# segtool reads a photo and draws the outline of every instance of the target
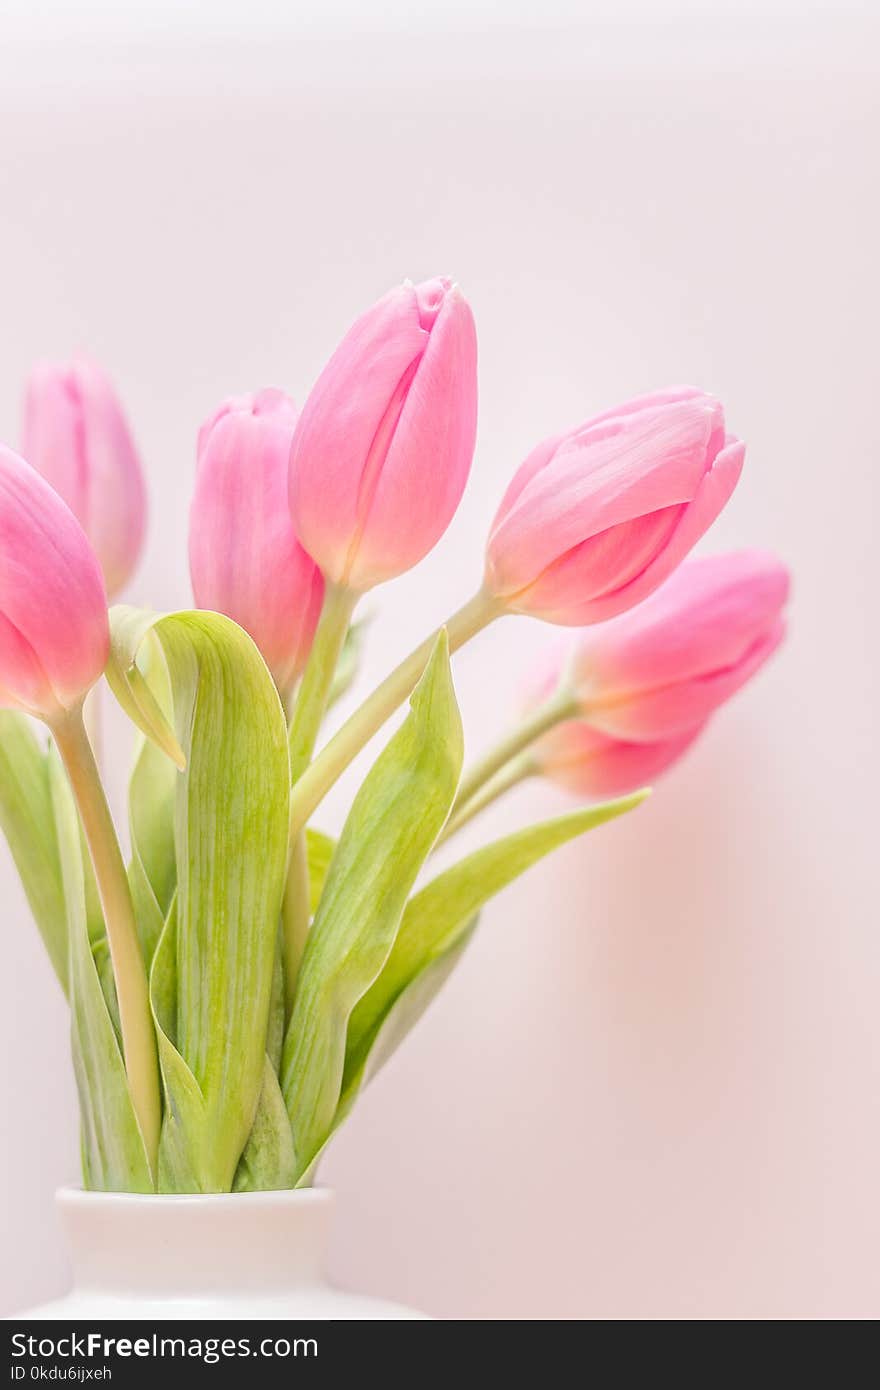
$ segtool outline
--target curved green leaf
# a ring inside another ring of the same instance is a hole
[[[290,782],[285,718],[272,678],[251,639],[233,621],[211,612],[184,612],[163,617],[117,608],[111,611],[114,677],[111,683],[133,719],[170,756],[176,744],[185,770],[176,775],[174,818],[176,899],[156,948],[151,978],[151,995],[160,1035],[160,1059],[168,1104],[160,1147],[160,1184],[165,1190],[228,1191],[252,1128],[262,1087],[280,908],[287,857]],[[168,676],[173,714],[170,718],[137,664],[140,646],[150,633],[160,646]],[[143,843],[139,852],[155,898],[160,901],[153,875],[146,872]]]
[[[263,1087],[253,1127],[236,1173],[233,1191],[280,1190],[294,1186],[296,1175],[296,1165],[292,1131],[286,1107],[275,1069],[267,1054],[264,1066]]]
[[[559,817],[517,832],[479,850],[436,877],[408,902],[393,948],[379,975],[351,1015],[348,1031],[343,1092],[356,1091],[397,1046],[415,1021],[413,1002],[418,996],[420,1014],[431,998],[430,991],[420,990],[417,996],[410,992],[420,976],[455,949],[461,937],[471,935],[479,908],[533,864],[563,843],[636,807],[648,793],[644,791]],[[440,985],[446,974],[439,970],[434,977]]]
[[[68,986],[68,952],[66,914],[61,870],[50,788],[46,742],[38,738],[25,714],[3,708],[0,712],[0,823],[7,840],[33,915],[56,974],[66,993]]]
[[[409,716],[380,755],[357,794],[335,850],[317,912],[307,940],[285,1042],[282,1069],[282,1087],[293,1130],[299,1176],[306,1172],[331,1128],[339,1097],[344,1065],[346,1029],[351,1011],[379,973],[393,944],[408,893],[449,812],[459,780],[463,753],[461,724],[449,670],[448,643],[445,632],[439,636],[430,661],[411,698]]]

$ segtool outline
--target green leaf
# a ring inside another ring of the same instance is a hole
[[[479,908],[533,864],[565,842],[632,809],[644,799],[647,792],[638,793],[566,815],[517,832],[479,850],[435,878],[409,901],[393,948],[380,974],[352,1013],[348,1028],[343,1094],[357,1090],[397,1046],[415,1021],[413,1003],[417,998],[419,1015],[432,997],[430,989],[409,994],[424,972],[449,956],[463,936],[470,936]],[[439,985],[446,976],[441,969],[434,977]]]
[[[160,1146],[160,1185],[164,1190],[229,1191],[252,1128],[262,1088],[281,899],[287,859],[290,782],[286,722],[272,678],[251,639],[233,621],[211,612],[188,612],[159,617],[116,608],[111,613],[113,689],[144,732],[186,769],[176,776],[174,818],[176,898],[156,948],[151,976],[151,997],[159,1031],[160,1060],[168,1105]],[[141,645],[148,637],[159,644],[168,676],[173,717],[164,710],[152,683],[137,664]],[[145,846],[155,844],[152,833],[139,841],[141,860],[157,901],[156,873],[146,869]]]
[[[336,844],[334,839],[322,832],[309,828],[306,831],[310,902],[310,911],[312,915],[316,913]]]
[[[48,778],[67,909],[68,967],[73,1059],[82,1119],[82,1156],[85,1187],[107,1191],[148,1192],[153,1190],[148,1158],[132,1104],[120,1045],[98,972],[89,933],[82,838],[76,808],[60,761],[53,753],[48,762]],[[106,938],[98,932],[98,945],[106,951]],[[112,972],[108,981],[112,990]]]
[[[124,605],[116,605],[110,610],[111,632],[111,649],[105,673],[108,683],[121,706],[141,732],[168,755],[181,771],[185,766],[185,754],[174,728],[142,669],[151,665],[149,639],[156,626],[163,621],[162,615]],[[140,655],[142,665],[137,664]]]
[[[236,1173],[233,1191],[279,1190],[295,1186],[296,1166],[293,1139],[289,1118],[275,1069],[267,1055],[264,1066],[263,1087],[253,1127]]]
[[[128,872],[141,944],[148,970],[176,888],[176,866],[174,832],[174,811],[176,795],[177,771],[167,756],[145,737],[137,756],[129,787],[129,821],[132,852]]]
[[[136,758],[129,785],[129,824],[132,853],[128,871],[140,939],[148,970],[176,889],[176,868],[174,830],[174,812],[177,783],[176,767],[166,754],[144,735]],[[173,705],[168,672],[158,642],[151,636],[145,645],[153,658],[147,665],[145,679],[165,718],[173,724]]]
[[[61,870],[51,797],[46,746],[35,734],[26,716],[16,711],[0,709],[0,824],[8,842],[32,912],[54,969],[65,993],[68,987],[68,953],[66,915]]]
[[[305,1174],[330,1130],[340,1095],[349,1015],[381,969],[393,944],[407,896],[448,815],[459,780],[463,753],[461,724],[449,670],[448,643],[445,632],[439,636],[427,668],[411,698],[409,716],[380,755],[357,794],[333,856],[318,910],[307,940],[284,1049],[282,1087],[293,1130],[298,1176]]]

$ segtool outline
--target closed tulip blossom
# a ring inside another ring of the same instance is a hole
[[[479,591],[446,621],[452,652],[500,616],[517,612],[569,627],[603,622],[641,602],[668,578],[716,518],[735,488],[743,465],[744,444],[726,432],[721,402],[686,385],[637,398],[591,419],[576,430],[546,439],[534,449],[513,477],[496,514],[487,543],[483,583]],[[411,690],[428,656],[424,643],[406,658],[337,734],[295,788],[291,811],[294,823],[304,822],[327,787]]]
[[[81,704],[86,693],[101,675],[107,660],[109,640],[106,598],[100,566],[80,524],[52,487],[17,454],[0,445],[0,705],[19,707],[42,718],[52,719]]]
[[[24,410],[23,455],[63,498],[83,527],[100,561],[108,594],[115,597],[130,578],[141,553],[145,529],[146,493],[139,457],[118,397],[105,372],[91,362],[79,360],[68,366],[45,362],[34,366],[27,385]]]
[[[287,693],[304,666],[314,634],[323,596],[323,577],[296,537],[288,508],[288,458],[298,413],[291,399],[280,391],[269,389],[227,400],[206,421],[199,433],[196,486],[190,512],[189,555],[194,596],[199,606],[224,613],[249,632],[260,649],[281,693]]]
[[[565,680],[576,693],[583,715],[594,728],[616,738],[643,742],[676,737],[702,724],[712,712],[745,684],[777,648],[785,633],[784,609],[790,586],[788,569],[774,555],[752,550],[690,559],[641,605],[616,619],[588,630],[574,646]]]
[[[327,364],[307,400],[294,436],[290,465],[290,503],[297,533],[330,582],[361,593],[410,569],[428,553],[444,533],[458,505],[471,467],[476,431],[476,339],[472,312],[457,287],[444,277],[414,285],[407,283],[391,291],[354,323]]]
[[[576,795],[593,800],[619,796],[648,785],[680,759],[698,736],[702,726],[698,726],[681,735],[650,743],[627,741],[607,736],[584,721],[572,720],[560,725],[545,735],[534,745],[523,766],[522,775],[542,775]]]
[[[487,591],[510,611],[533,615],[563,625],[583,625],[603,621],[639,603],[666,579],[716,518],[733,491],[741,471],[745,446],[726,432],[721,403],[695,388],[680,387],[637,398],[591,419],[574,431],[547,439],[535,448],[515,475],[496,514],[487,548],[485,583]]]
[[[654,779],[684,753],[716,709],[745,684],[775,651],[786,632],[783,611],[789,592],[789,571],[774,555],[754,550],[690,559],[640,606],[608,622],[588,629],[573,641],[557,645],[529,683],[523,720],[467,773],[459,790],[457,820],[461,823],[524,777],[540,773],[582,795],[601,797],[621,795]]]

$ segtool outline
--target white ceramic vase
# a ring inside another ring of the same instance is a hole
[[[15,1315],[22,1320],[304,1319],[397,1320],[423,1316],[399,1305],[340,1292],[326,1280],[325,1255],[334,1195],[325,1188],[224,1195],[140,1195],[60,1190],[57,1199],[73,1266],[73,1288],[62,1298]]]

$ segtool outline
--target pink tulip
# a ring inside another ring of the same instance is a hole
[[[616,738],[649,742],[676,737],[704,723],[711,713],[744,685],[778,647],[785,633],[783,610],[791,586],[787,569],[775,556],[757,551],[743,551],[688,560],[643,604],[612,621],[589,630],[578,641],[566,659],[565,682],[576,691],[583,714],[592,727]]]
[[[629,742],[612,738],[591,727],[585,721],[573,720],[561,724],[540,739],[532,748],[532,769],[577,795],[599,800],[622,795],[650,784],[680,758],[701,732],[699,727],[677,737],[651,743]]]
[[[718,515],[732,493],[742,469],[744,444],[726,433],[721,403],[696,389],[683,386],[632,400],[536,447],[516,473],[496,514],[487,546],[486,589],[509,609],[567,626],[602,622],[641,601],[666,579]]]
[[[121,405],[108,378],[97,365],[80,360],[67,367],[49,363],[37,364],[29,379],[24,404],[23,454],[62,497],[82,525],[102,565],[107,592],[112,596],[121,590],[133,572],[141,552],[145,528],[146,494],[140,463]]]
[[[296,539],[288,507],[288,458],[298,413],[292,401],[280,391],[270,389],[225,401],[199,431],[197,478],[190,516],[189,554],[193,590],[198,606],[225,613],[251,634],[284,695],[302,670],[312,642],[323,599],[323,580],[318,568]]]
[[[328,579],[359,593],[402,573],[422,559],[446,530],[461,498],[472,460],[476,425],[476,337],[471,310],[457,288],[445,277],[394,289],[355,322],[327,364],[304,407],[292,444],[289,499],[297,533]]]
[[[108,657],[109,637],[105,590],[99,563],[79,523],[59,496],[39,474],[10,449],[0,445],[0,704],[19,707],[47,719],[77,705],[102,673]]]

